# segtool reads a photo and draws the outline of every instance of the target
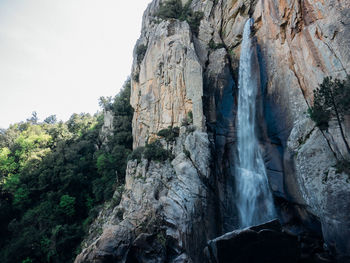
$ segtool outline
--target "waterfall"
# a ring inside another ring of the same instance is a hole
[[[259,72],[253,72],[252,64],[254,63],[255,47],[250,36],[253,20],[249,19],[244,26],[243,39],[241,47],[241,51],[239,73],[239,81],[238,90],[239,88],[237,119],[237,136],[238,158],[235,178],[236,178],[237,207],[239,213],[240,227],[245,227],[265,222],[273,218],[275,213],[272,195],[270,191],[267,179],[265,167],[259,147],[258,141],[255,132],[256,99],[259,85]]]

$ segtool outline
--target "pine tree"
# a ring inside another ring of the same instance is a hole
[[[345,115],[350,114],[350,76],[349,74],[345,80],[334,79],[334,80],[330,77],[326,77],[317,89],[314,90],[314,105],[310,108],[308,112],[310,117],[316,124],[321,130],[327,130],[329,126],[329,122],[332,118],[336,118],[338,126],[340,130],[343,141],[349,154],[350,154],[350,148],[345,136],[342,124]]]

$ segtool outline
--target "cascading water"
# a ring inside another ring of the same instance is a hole
[[[239,90],[237,120],[238,155],[236,175],[236,181],[237,205],[239,213],[240,225],[241,228],[265,222],[273,218],[275,213],[272,195],[270,191],[267,179],[265,167],[259,147],[257,138],[255,132],[255,123],[256,101],[259,80],[258,73],[253,71],[252,67],[254,54],[253,50],[254,46],[251,38],[251,27],[254,21],[250,18],[245,24],[241,49],[239,76]]]

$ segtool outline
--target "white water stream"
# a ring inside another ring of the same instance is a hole
[[[252,49],[256,47],[252,44],[251,33],[251,27],[254,21],[250,18],[245,24],[241,49],[239,76],[239,90],[237,119],[238,159],[236,174],[236,181],[237,205],[239,213],[240,228],[262,223],[274,218],[275,212],[272,195],[270,191],[267,179],[265,165],[259,147],[258,141],[255,133],[256,105],[256,99],[258,90],[259,72],[254,72],[252,66],[254,50]]]

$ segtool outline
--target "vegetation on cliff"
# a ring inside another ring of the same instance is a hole
[[[181,0],[167,0],[169,1],[161,2],[160,4],[158,12],[157,11],[156,16],[162,19],[168,19],[172,18],[174,19],[178,19],[182,21],[187,21],[190,27],[192,32],[196,35],[198,35],[199,28],[200,22],[203,17],[203,13],[201,12],[193,12],[190,7],[192,2],[192,0],[187,1],[187,3],[183,6]]]
[[[133,110],[129,104],[130,90],[129,80],[122,91],[113,100],[105,101],[104,108],[113,111],[115,129],[108,138],[108,148],[101,140],[100,134],[103,123],[103,114],[73,114],[67,122],[57,122],[54,115],[39,124],[36,114],[25,122],[15,124],[0,133],[0,262],[72,262],[79,251],[79,246],[86,232],[90,222],[94,219],[101,204],[112,197],[115,188],[124,183],[124,179],[127,157],[132,147],[131,122]]]
[[[326,77],[316,90],[314,90],[314,105],[310,107],[308,112],[310,117],[316,124],[321,130],[327,130],[329,127],[329,123],[331,119],[336,119],[337,124],[339,128],[341,136],[347,150],[348,154],[350,154],[350,148],[345,135],[342,125],[345,115],[350,115],[350,75],[347,75],[346,80],[333,79],[330,77]],[[345,159],[339,161],[336,166],[339,173],[340,172],[344,171],[350,174],[350,162]]]

